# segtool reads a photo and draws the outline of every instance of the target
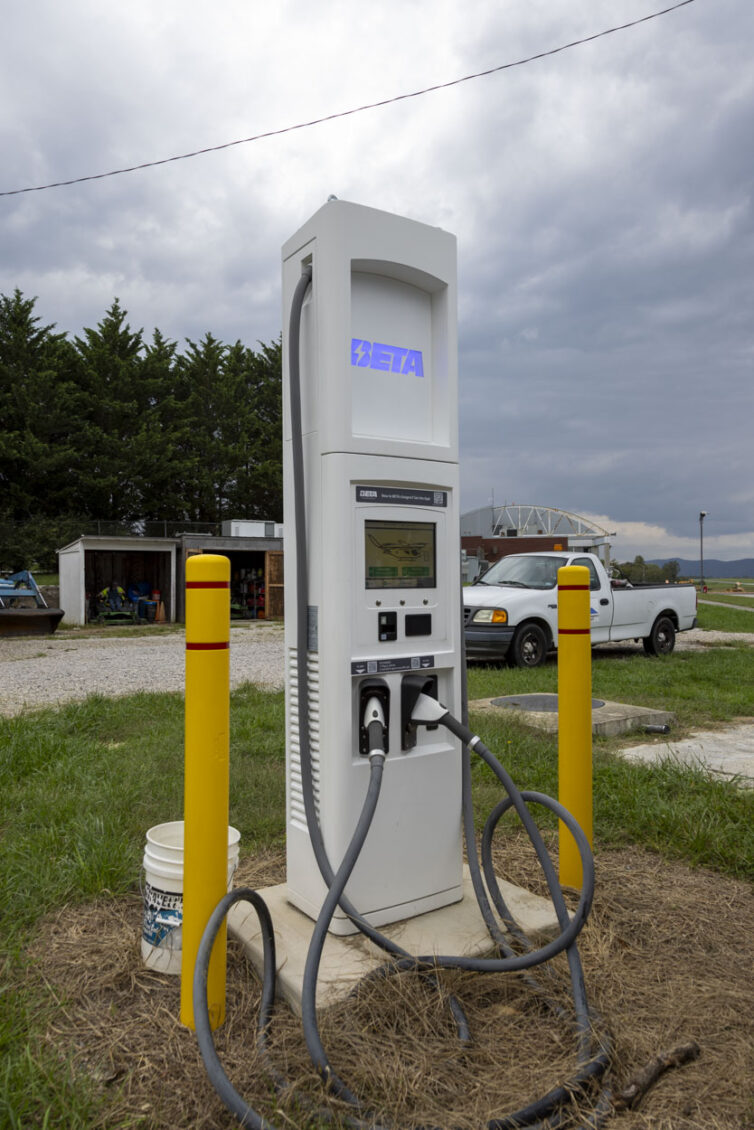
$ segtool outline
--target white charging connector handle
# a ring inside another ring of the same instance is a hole
[[[432,725],[441,721],[448,713],[448,709],[435,699],[421,692],[417,698],[411,713],[412,722]]]
[[[384,734],[386,727],[384,711],[381,700],[375,695],[368,699],[364,712],[363,723],[368,735],[368,756],[371,760],[374,756],[379,756],[384,760],[385,756],[384,739]]]

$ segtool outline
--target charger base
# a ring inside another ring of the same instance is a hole
[[[465,956],[483,956],[491,952],[490,938],[475,897],[468,866],[463,867],[463,899],[453,904],[382,928],[382,932],[411,954],[455,954]],[[258,890],[269,907],[274,926],[277,955],[277,990],[295,1013],[300,1015],[305,962],[314,926],[312,919],[288,902],[286,883]],[[324,945],[317,986],[317,1007],[325,1008],[345,998],[362,978],[387,960],[387,955],[361,934],[344,937],[328,934]],[[542,942],[558,935],[558,922],[551,902],[503,880],[498,880],[502,894],[514,918],[534,942]],[[229,934],[241,943],[248,957],[261,974],[263,960],[262,941],[256,913],[247,903],[236,903],[228,915]]]

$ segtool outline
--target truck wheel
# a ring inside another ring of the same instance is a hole
[[[547,654],[547,637],[545,631],[538,625],[534,623],[522,625],[515,634],[511,648],[511,657],[512,665],[518,667],[537,667],[543,663]]]
[[[668,616],[659,616],[653,624],[650,635],[643,639],[644,650],[648,655],[657,656],[669,654],[674,650],[676,635],[674,624]]]

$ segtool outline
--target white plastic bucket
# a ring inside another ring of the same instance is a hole
[[[160,972],[179,975],[181,971],[181,945],[183,898],[184,821],[175,821],[158,825],[148,830],[143,859],[144,879],[142,891],[144,904],[141,946],[142,957],[146,966]],[[239,856],[240,831],[228,826],[228,889],[230,891]]]

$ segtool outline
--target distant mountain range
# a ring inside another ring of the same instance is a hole
[[[745,578],[754,577],[754,558],[748,558],[729,561],[724,561],[704,558],[704,574],[706,578]],[[663,558],[665,559],[653,559],[650,563],[662,566],[672,560],[678,560],[680,576],[700,577],[700,559]]]

